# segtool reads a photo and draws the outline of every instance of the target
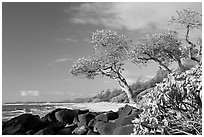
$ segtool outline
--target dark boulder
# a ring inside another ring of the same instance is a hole
[[[78,135],[86,135],[88,131],[88,127],[84,125],[76,128],[75,128],[73,132],[71,133]]]
[[[118,118],[119,117],[118,112],[117,112],[110,111],[106,113],[108,120],[114,120]]]
[[[108,120],[108,118],[106,114],[104,113],[102,113],[98,115],[94,118],[98,121],[102,121],[107,122]]]
[[[57,121],[55,115],[55,114],[57,111],[66,110],[66,109],[59,108],[57,109],[56,109],[47,114],[43,117],[41,118],[44,123],[56,122]]]
[[[133,134],[134,126],[132,123],[131,125],[127,125],[118,127],[113,130],[113,135],[130,135],[132,132]]]
[[[60,135],[72,135],[73,130],[78,126],[76,124],[72,124],[74,125],[71,125],[62,129],[56,132],[58,133],[55,134]]]
[[[49,128],[45,128],[41,130],[34,134],[35,135],[54,135],[55,134],[54,131],[53,131]]]
[[[4,125],[2,129],[2,134],[12,134],[21,133],[25,133],[30,130],[32,130],[37,131],[43,128],[44,126],[43,122],[42,121],[38,115],[27,114],[23,114],[18,116],[14,118],[13,118],[8,121],[4,123]]]
[[[95,118],[96,114],[91,112],[87,112],[87,113],[79,115],[78,114],[78,119],[79,121],[78,126],[84,126],[82,125],[88,126],[88,124],[91,120]]]
[[[126,104],[124,107],[120,107],[118,110],[118,113],[119,117],[122,116],[126,116],[130,114],[131,114],[132,111],[134,107],[130,106]]]
[[[103,121],[97,121],[94,126],[94,131],[97,132],[101,133],[102,132],[102,128],[105,124],[105,122]]]
[[[113,130],[117,127],[117,124],[113,122],[108,122],[106,123],[100,127],[100,134],[103,135],[112,135],[113,134]]]
[[[95,119],[99,121],[109,122],[107,121],[111,120],[114,120],[118,118],[118,113],[116,112],[110,111],[106,113],[102,113],[96,116]]]
[[[35,131],[34,130],[30,130],[26,132],[27,135],[31,135],[35,134]]]
[[[135,118],[139,118],[139,117],[138,113],[133,113],[133,114],[125,116],[121,116],[117,119],[114,121],[118,126],[125,125],[133,124],[132,123],[132,122]]]
[[[58,122],[52,122],[48,125],[43,129],[42,129],[36,133],[34,134],[37,135],[52,135],[56,134],[56,132],[65,127],[64,126],[62,123]]]
[[[87,135],[101,135],[97,132],[94,132],[93,130],[89,129],[87,133]]]
[[[51,123],[45,127],[50,129],[54,132],[56,132],[61,129],[65,127],[63,123],[59,122],[53,122]]]
[[[94,128],[95,123],[97,122],[96,119],[92,119],[88,124],[88,128],[93,130]]]
[[[84,114],[90,111],[87,109],[84,110],[78,109],[73,110],[78,114],[76,115]]]
[[[73,110],[67,109],[63,109],[65,110],[60,110],[56,112],[55,111],[55,115],[56,121],[57,121],[64,124],[64,125],[68,124],[72,124],[73,122],[73,120],[76,116],[77,118],[77,113]]]

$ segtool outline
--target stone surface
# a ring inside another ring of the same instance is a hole
[[[54,131],[53,131],[49,128],[45,128],[41,130],[34,134],[37,135],[54,135]]]
[[[101,133],[102,129],[102,128],[105,123],[104,121],[97,121],[94,126],[94,132],[98,132]]]
[[[113,122],[107,122],[109,123],[105,123],[105,124],[101,126],[100,133],[102,135],[112,135],[113,134],[113,130],[117,127],[117,124]]]
[[[67,109],[63,109],[65,110],[60,110],[56,112],[55,111],[55,115],[56,121],[60,121],[59,122],[64,124],[65,126],[68,122],[68,124],[72,124],[73,122],[73,120],[76,116],[77,118],[77,113],[73,110]]]
[[[97,132],[94,132],[93,130],[89,129],[87,133],[87,135],[101,135]]]
[[[83,135],[87,134],[88,130],[87,126],[83,126],[85,125],[75,128],[73,132],[71,133],[78,135]]]
[[[30,114],[23,114],[18,116],[14,118],[13,118],[8,121],[4,123],[4,125],[2,129],[2,134],[12,134],[21,133],[25,133],[30,130],[38,131],[39,130],[42,128],[43,128],[44,125],[39,116]]]
[[[60,135],[72,135],[73,130],[78,126],[75,124],[70,126],[69,126],[62,129],[56,132],[58,133],[55,134]]]
[[[113,130],[113,135],[131,135],[129,134],[133,133],[134,126],[132,123],[131,125],[127,125],[118,127]]]
[[[124,105],[126,106],[119,108],[118,113],[119,117],[122,116],[126,116],[130,114],[131,114],[132,110],[134,107],[128,105]]]
[[[94,126],[97,121],[96,119],[92,119],[88,124],[88,128],[93,130],[94,128]]]
[[[79,121],[78,126],[83,126],[84,125],[88,126],[89,121],[90,121],[95,118],[95,113],[87,112],[87,113],[79,115],[78,114],[78,119]]]

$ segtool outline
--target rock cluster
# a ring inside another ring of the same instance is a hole
[[[127,105],[123,107],[119,108],[117,112],[110,111],[106,112],[92,112],[88,110],[84,110],[74,109],[74,110],[62,108],[54,110],[41,118],[39,116],[30,114],[23,114],[9,120],[3,123],[2,128],[2,134],[5,135],[17,135],[15,134],[22,135],[127,135],[133,132],[134,125],[132,124],[132,120],[139,116],[141,110],[131,106]]]

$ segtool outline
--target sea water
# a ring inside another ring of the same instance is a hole
[[[76,108],[76,106],[74,106],[74,103],[21,103],[15,104],[11,103],[13,104],[3,104],[2,107],[2,121],[6,121],[12,118],[22,114],[28,113],[36,115],[40,115],[38,116],[42,117],[44,116],[53,110],[57,108],[62,108],[75,109],[79,109],[81,108]]]

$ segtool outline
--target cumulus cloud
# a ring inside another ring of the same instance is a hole
[[[73,7],[72,7],[68,10],[65,11],[68,12],[73,11],[73,16],[71,19],[72,22],[78,24],[78,23],[83,24],[85,24],[102,25],[106,27],[120,29],[125,28],[129,30],[137,30],[143,28],[150,29],[148,28],[157,27],[162,27],[167,25],[167,21],[170,16],[174,15],[176,10],[181,9],[187,7],[198,8],[198,6],[201,10],[201,4],[199,3],[160,3],[157,2],[149,3],[136,2],[132,3],[129,2],[125,3],[117,2],[107,3],[109,2],[103,3],[98,2],[96,3],[83,3],[77,6]]]
[[[19,91],[21,96],[39,96],[40,95],[40,91],[34,90],[21,90],[23,91]]]

